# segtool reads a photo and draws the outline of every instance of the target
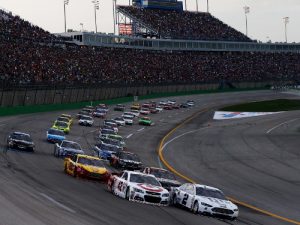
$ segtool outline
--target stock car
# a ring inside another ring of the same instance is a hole
[[[112,154],[116,154],[117,151],[118,153],[121,149],[116,146],[103,144],[104,143],[99,143],[95,145],[94,150],[95,151],[97,156],[102,159],[109,160],[111,159],[112,155]]]
[[[67,114],[61,114],[61,118],[62,117],[68,118],[71,124],[73,123],[73,119],[71,115]]]
[[[34,151],[35,149],[35,145],[30,135],[26,133],[20,132],[14,132],[10,134],[7,139],[7,148],[10,149],[16,149],[21,150]]]
[[[99,109],[102,109],[103,110],[107,113],[109,110],[108,106],[105,104],[100,104],[96,107]]]
[[[93,113],[93,116],[99,118],[105,118],[105,117],[107,113],[104,109],[97,108]]]
[[[63,131],[51,128],[47,131],[47,141],[55,143],[60,142],[64,140],[65,140],[65,133]]]
[[[187,100],[186,104],[187,103],[190,107],[191,105],[191,107],[195,105],[195,102],[192,100]]]
[[[100,138],[100,143],[103,144],[111,146],[114,146],[120,149],[121,150],[123,150],[123,147],[121,141],[116,139],[112,139],[105,137],[107,138]]]
[[[81,116],[79,120],[78,119],[78,124],[84,126],[92,126],[94,122],[93,118],[90,116]]]
[[[115,123],[119,126],[125,126],[126,123],[123,117],[117,117],[114,119],[112,120],[116,122]]]
[[[154,175],[164,188],[165,188],[170,191],[172,187],[179,187],[181,184],[172,173],[166,170],[161,168],[151,167],[146,167],[143,172],[147,174],[151,174]]]
[[[127,115],[123,115],[123,119],[124,119],[126,125],[133,125],[133,121],[134,117],[133,115],[129,115],[125,114]]]
[[[122,136],[120,135],[114,134],[110,134],[108,135],[104,136],[106,137],[102,137],[99,139],[104,138],[111,139],[119,141],[121,147],[125,147],[126,145],[126,144]]]
[[[160,112],[156,107],[152,107],[148,110],[150,110],[150,113],[155,114],[159,112]]]
[[[154,124],[153,123],[152,120],[148,117],[141,117],[139,120],[139,124],[142,125],[150,126]]]
[[[139,103],[133,103],[130,108],[130,109],[135,110],[140,110],[141,108],[141,107]]]
[[[116,175],[112,175],[108,182],[108,188],[113,194],[126,199],[130,201],[135,201],[144,203],[160,205],[165,206],[169,204],[170,196],[168,191],[161,186],[161,185],[153,175],[148,175],[140,172],[130,171],[125,170],[120,177]]]
[[[140,114],[143,115],[149,115],[150,113],[150,112],[149,108],[143,108],[140,110]]]
[[[56,121],[68,123],[70,126],[72,123],[70,119],[66,117],[61,116],[57,118]]]
[[[191,210],[196,214],[200,213],[200,214],[213,216],[235,220],[238,216],[239,212],[238,207],[226,198],[222,191],[216,188],[204,185],[187,183],[180,186],[181,187],[172,188],[171,192],[172,202],[174,205],[178,205],[183,206]]]
[[[114,107],[114,111],[124,111],[125,109],[125,105],[119,104],[118,104]]]
[[[140,112],[141,111],[132,109],[131,112],[131,114],[135,116],[135,117],[139,117],[140,116]]]
[[[104,161],[100,159],[97,157],[89,156],[87,155],[77,154],[70,157],[65,158],[64,161],[64,172],[75,177],[82,177],[106,181],[110,178],[110,173],[105,166]]]
[[[101,128],[99,132],[99,138],[102,139],[100,138],[105,138],[109,135],[113,135],[116,134],[114,130],[115,129],[109,128]]]
[[[90,113],[89,112],[85,110],[80,110],[82,111],[78,112],[76,116],[78,119],[82,116],[90,116]]]
[[[75,142],[66,140],[63,140],[60,144],[58,143],[55,144],[54,151],[54,156],[57,157],[68,157],[77,154],[84,154],[84,152],[79,144]]]
[[[140,159],[137,154],[129,152],[124,151],[120,151],[114,154],[113,154],[110,160],[110,165],[116,168],[120,168],[128,170],[141,170],[143,166],[143,165]]]
[[[68,134],[70,131],[70,124],[65,122],[55,121],[52,127],[54,129],[60,130],[64,132],[66,134]]]
[[[104,126],[108,126],[114,129],[115,133],[118,133],[119,129],[118,131],[118,126],[116,122],[113,120],[104,120],[103,124]]]

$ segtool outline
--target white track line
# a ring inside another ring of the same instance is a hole
[[[129,139],[133,134],[132,133],[128,135],[127,134],[126,139]]]
[[[139,132],[145,129],[145,127],[141,128],[137,130]]]
[[[184,136],[191,133],[198,132],[196,131],[207,129],[212,127],[203,127],[199,129],[186,132],[177,136],[176,136],[164,144],[162,148],[162,152],[164,150],[166,146],[175,140]],[[162,168],[163,168],[161,161],[158,155],[158,163],[161,169]]]
[[[293,120],[286,121],[275,126],[268,130],[266,133],[267,134],[271,133],[271,132],[281,126],[289,123],[300,119],[300,118],[295,118],[297,119],[291,119]]]
[[[47,195],[43,193],[40,193],[41,197],[42,196],[54,204],[61,208],[66,210],[67,211],[72,213],[76,213],[77,212],[72,209],[60,203],[54,199]]]

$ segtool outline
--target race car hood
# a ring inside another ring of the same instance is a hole
[[[167,190],[162,187],[158,186],[155,186],[150,184],[136,183],[137,184],[133,184],[133,187],[140,189],[144,191],[148,191],[153,192],[164,194],[165,193],[170,193]]]
[[[205,203],[214,206],[212,207],[224,208],[231,209],[232,210],[237,208],[237,206],[230,201],[228,200],[224,200],[215,198],[207,197],[202,197],[198,196],[195,198],[198,198],[200,202],[204,202]]]
[[[105,174],[107,171],[107,169],[103,167],[90,166],[88,165],[78,164],[78,166],[79,166],[85,170],[89,172],[94,173]]]

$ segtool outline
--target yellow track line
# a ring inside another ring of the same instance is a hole
[[[196,117],[200,114],[207,111],[207,109],[204,109],[194,114],[175,127],[166,134],[161,140],[159,145],[157,149],[158,154],[161,161],[170,171],[178,176],[191,183],[197,183],[194,180],[186,176],[179,172],[170,165],[165,159],[163,155],[163,146],[166,140],[167,139],[177,130],[184,125]],[[248,208],[266,215],[272,217],[276,218],[283,221],[288,222],[292,224],[300,225],[300,222],[287,218],[278,215],[267,211],[256,207],[246,203],[240,201],[231,197],[228,197],[228,199],[235,203],[243,206]]]

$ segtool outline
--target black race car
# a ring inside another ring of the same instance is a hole
[[[32,139],[29,134],[24,133],[20,132],[13,132],[8,136],[7,143],[7,148],[10,149],[16,149],[21,150],[34,151],[35,147],[35,145]]]
[[[125,105],[119,104],[118,104],[114,107],[114,111],[124,111],[125,109]]]
[[[140,159],[137,154],[125,151],[119,151],[112,155],[112,156],[110,160],[110,164],[116,168],[121,168],[125,170],[141,170],[143,166]]]

